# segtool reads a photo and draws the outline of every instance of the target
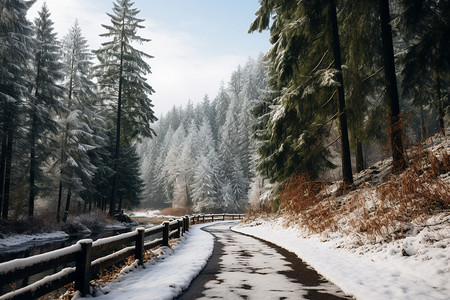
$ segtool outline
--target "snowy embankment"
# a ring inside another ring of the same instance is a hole
[[[0,252],[3,247],[8,247],[20,245],[32,242],[41,242],[67,239],[69,236],[68,234],[62,231],[57,231],[51,233],[29,234],[18,234],[6,235],[0,238]]]
[[[214,239],[212,235],[200,229],[211,224],[208,224],[196,225],[192,226],[172,249],[168,247],[163,247],[152,251],[155,256],[148,262],[144,264],[144,268],[138,267],[136,262],[122,271],[119,277],[103,286],[99,286],[94,289],[94,293],[95,299],[144,299],[148,300],[153,299],[157,300],[172,299],[178,296],[184,290],[188,288],[191,282],[200,272],[206,264],[213,251]],[[82,298],[77,294],[73,299]],[[92,296],[87,296],[87,298],[92,298]]]
[[[247,224],[236,226],[233,230],[254,236],[278,245],[294,253],[311,266],[327,279],[339,286],[345,293],[353,295],[357,299],[450,299],[450,228],[448,224],[450,216],[446,215],[441,215],[428,220],[429,227],[418,227],[408,236],[402,239],[387,243],[379,244],[368,244],[357,247],[347,248],[343,245],[349,244],[348,237],[336,235],[325,240],[319,235],[305,235],[297,228],[286,228],[282,218],[267,220],[259,219]]]

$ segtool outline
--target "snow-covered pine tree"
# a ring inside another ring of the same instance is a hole
[[[31,85],[30,78],[33,71],[29,67],[29,61],[33,59],[32,50],[35,45],[31,23],[26,19],[27,11],[35,1],[11,0],[0,0],[0,44],[0,119],[2,120],[0,126],[0,135],[2,142],[0,165],[0,202],[1,218],[8,219],[11,176],[11,166],[13,154],[13,143],[17,133],[17,129],[19,125],[19,112],[25,111],[24,100],[30,97],[29,88]]]
[[[218,148],[218,143],[220,142],[221,134],[221,129],[224,125],[226,120],[226,113],[228,109],[231,102],[231,98],[226,89],[223,82],[222,82],[217,95],[214,99],[213,104],[215,108],[216,113],[215,124],[216,126],[212,128],[214,138],[216,142],[216,148]]]
[[[333,166],[329,160],[330,152],[326,140],[333,122],[339,114],[336,105],[331,105],[334,95],[339,84],[335,77],[339,71],[331,68],[333,62],[331,30],[330,29],[328,8],[331,3],[326,0],[311,2],[305,1],[297,3],[292,2],[264,1],[256,13],[257,17],[251,25],[249,31],[260,31],[271,28],[271,41],[273,45],[266,55],[269,68],[269,87],[274,93],[275,98],[266,127],[268,131],[265,136],[266,140],[259,149],[261,160],[259,167],[270,178],[271,182],[282,183],[295,173],[309,173],[314,179],[324,170]],[[276,22],[270,22],[271,16],[275,17]]]
[[[228,187],[226,188],[227,198],[231,187],[232,195],[232,201],[226,201],[223,207],[225,211],[229,209],[236,212],[242,206],[237,203],[247,200],[246,196],[249,182],[249,179],[245,177],[243,167],[241,163],[241,157],[246,154],[245,144],[243,141],[241,126],[245,126],[241,122],[241,106],[238,99],[234,98],[230,105],[225,123],[222,129],[221,141],[219,147],[219,154],[221,166],[221,181]],[[225,200],[226,196],[222,194],[219,198],[221,197]]]
[[[180,125],[173,134],[172,136],[166,135],[166,138],[164,142],[164,147],[168,151],[165,153],[161,152],[161,162],[164,162],[160,164],[162,167],[158,176],[158,182],[163,188],[166,200],[173,204],[174,194],[175,185],[180,172],[180,166],[179,161],[182,153],[185,137],[185,131],[184,126]]]
[[[89,152],[104,144],[104,139],[101,135],[103,120],[94,105],[96,97],[95,86],[91,79],[92,60],[93,56],[89,50],[87,43],[76,20],[69,32],[63,39],[62,47],[63,59],[65,64],[64,73],[64,86],[67,94],[63,101],[65,109],[61,116],[61,121],[63,128],[60,133],[61,147],[60,155],[61,175],[58,201],[57,218],[58,222],[64,185],[67,189],[65,212],[63,221],[65,221],[70,208],[72,193],[77,197],[83,192],[85,198],[91,197],[86,190],[93,190],[92,180],[97,169],[90,157]],[[84,203],[87,203],[88,199],[84,199]]]
[[[63,65],[56,35],[53,26],[53,22],[50,18],[50,13],[45,3],[34,22],[35,37],[38,41],[34,53],[35,58],[32,63],[35,75],[31,80],[33,83],[32,93],[33,97],[29,101],[30,120],[28,141],[30,146],[30,170],[29,183],[30,187],[29,196],[28,216],[32,217],[34,213],[34,204],[37,193],[36,181],[40,179],[40,167],[49,156],[54,148],[55,141],[48,139],[51,133],[56,134],[59,128],[59,124],[56,120],[56,114],[61,110],[62,106],[61,100],[64,95],[64,88],[59,84],[63,77]]]
[[[218,187],[218,159],[214,144],[215,144],[212,135],[212,131],[207,118],[205,117],[194,142],[194,145],[197,145],[198,149],[194,171],[192,187],[192,207],[195,212],[212,212],[221,204],[217,197]]]
[[[113,4],[113,12],[108,14],[111,20],[111,25],[101,25],[108,31],[100,36],[110,38],[95,52],[100,63],[96,68],[96,74],[100,91],[100,96],[105,105],[111,105],[111,118],[114,122],[116,135],[115,146],[115,172],[112,184],[112,194],[110,200],[109,214],[114,215],[116,207],[116,199],[118,187],[118,176],[120,176],[119,163],[119,153],[121,144],[129,146],[131,141],[145,137],[153,137],[155,133],[150,124],[157,120],[152,109],[153,105],[149,97],[154,91],[146,81],[145,75],[151,72],[150,67],[145,60],[153,57],[133,47],[132,43],[141,43],[150,41],[137,35],[137,30],[144,28],[141,24],[144,20],[137,17],[140,11],[132,7],[134,3],[129,0],[117,0]]]

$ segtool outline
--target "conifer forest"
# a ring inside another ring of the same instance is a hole
[[[77,214],[97,209],[110,214],[139,207],[156,209],[171,207],[187,212],[225,213],[246,212],[250,207],[277,210],[279,192],[292,176],[306,174],[312,181],[341,181],[343,186],[352,184],[354,175],[381,159],[392,157],[392,171],[399,174],[407,165],[405,152],[409,145],[419,142],[436,133],[445,134],[450,112],[450,0],[376,0],[343,1],[333,0],[302,1],[260,0],[252,23],[242,30],[254,34],[268,30],[270,34],[270,50],[240,65],[223,81],[217,94],[189,100],[160,116],[155,115],[152,95],[156,92],[147,78],[154,60],[151,49],[136,46],[151,44],[152,36],[141,36],[140,31],[145,25],[138,8],[131,0],[114,0],[108,16],[110,22],[102,25],[102,45],[91,50],[76,19],[68,32],[55,32],[51,12],[46,5],[40,7],[37,19],[29,20],[26,14],[35,1],[19,0],[0,0],[0,210],[2,219],[16,219],[49,215],[59,222]]]

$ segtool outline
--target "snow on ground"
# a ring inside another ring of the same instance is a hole
[[[68,238],[68,234],[62,231],[59,231],[50,233],[32,234],[30,235],[26,234],[22,234],[4,235],[3,238],[0,238],[0,252],[3,247],[9,247],[17,245],[24,244],[31,242],[37,242],[51,240],[59,240]]]
[[[430,227],[416,228],[406,238],[388,243],[346,247],[346,237],[324,238],[318,235],[303,236],[298,228],[287,228],[282,225],[283,219],[262,220],[258,219],[252,223],[234,226],[233,230],[261,238],[278,245],[296,254],[327,279],[337,285],[347,294],[353,295],[357,299],[450,299],[450,229],[448,225],[434,226],[430,222]],[[94,294],[96,299],[173,299],[188,287],[190,283],[206,264],[212,252],[214,239],[212,235],[200,229],[211,224],[193,225],[173,251],[165,246],[156,251],[157,257],[146,263],[144,269],[133,265],[127,269],[116,279],[102,287],[96,288]],[[445,224],[448,220],[443,216],[428,221]]]
[[[156,217],[161,217],[160,210],[149,210],[147,211],[135,211],[129,212],[129,216],[132,217],[145,217],[149,218]]]
[[[389,243],[377,244],[368,244],[351,248],[345,248],[348,242],[348,237],[338,236],[324,240],[320,235],[311,235],[307,238],[296,228],[287,228],[282,225],[283,219],[260,220],[232,228],[237,231],[264,239],[295,253],[327,279],[339,286],[345,293],[353,295],[357,299],[450,299],[450,227],[448,223],[448,216],[441,215],[429,221],[430,227],[415,228],[406,238]],[[431,226],[435,222],[443,225],[437,226]]]
[[[212,253],[214,243],[214,239],[212,235],[201,230],[202,227],[207,226],[212,224],[193,225],[173,250],[167,247],[162,247],[158,250],[154,251],[157,256],[145,264],[145,268],[137,267],[135,264],[125,269],[119,277],[103,287],[96,288],[94,292],[95,298],[100,300],[107,299],[153,299],[157,300],[172,299],[180,294],[183,290],[187,289],[190,283],[204,267]],[[87,298],[92,298],[92,296],[87,296]]]

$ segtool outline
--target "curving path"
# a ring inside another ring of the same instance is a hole
[[[214,224],[202,229],[214,235],[215,239],[213,254],[206,266],[189,287],[178,299],[182,300],[195,299],[225,299],[229,300],[236,299],[350,299],[336,286],[325,280],[315,271],[305,264],[294,254],[277,246],[258,239],[235,232],[230,229],[234,222]]]

